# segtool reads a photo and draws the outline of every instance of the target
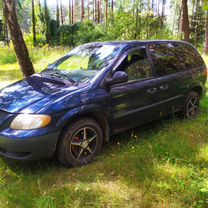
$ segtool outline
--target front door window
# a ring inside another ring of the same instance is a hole
[[[129,81],[144,79],[145,79],[152,76],[151,66],[150,65],[145,49],[139,49],[129,53],[122,62],[118,69],[120,71],[124,71],[128,74],[129,78]]]

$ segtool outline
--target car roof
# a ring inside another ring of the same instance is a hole
[[[97,42],[93,42],[85,44],[84,45],[84,46],[88,46],[92,45],[96,46],[103,45],[112,45],[117,46],[123,49],[123,50],[127,50],[128,49],[136,46],[138,47],[147,46],[145,45],[152,43],[150,44],[161,43],[180,43],[185,45],[189,45],[190,46],[196,50],[194,46],[191,44],[185,41],[171,40],[145,40],[141,41],[137,40],[132,40],[128,41],[113,41]]]
[[[126,45],[131,46],[140,45],[140,46],[144,45],[144,46],[150,43],[178,43],[189,44],[190,46],[190,43],[184,41],[172,40],[145,40],[141,41],[137,40],[132,40],[128,41],[113,41],[97,42],[92,42],[84,45],[124,45],[122,46]]]

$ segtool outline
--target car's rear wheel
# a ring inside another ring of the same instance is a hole
[[[58,144],[56,154],[59,160],[63,165],[68,166],[80,166],[85,165],[93,161],[93,160],[97,155],[100,151],[102,146],[103,136],[102,131],[100,127],[97,122],[92,119],[88,118],[85,118],[78,120],[73,123],[67,127],[61,135],[60,140]]]
[[[196,118],[196,117],[199,113],[199,106],[200,98],[197,92],[193,91],[191,91],[187,97],[183,107],[182,109],[182,113],[183,117],[187,119],[191,119]]]

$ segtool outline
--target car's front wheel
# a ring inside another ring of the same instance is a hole
[[[95,120],[88,118],[84,118],[76,121],[70,124],[64,131],[60,136],[60,140],[58,144],[56,154],[59,160],[63,165],[68,166],[80,166],[85,165],[91,162],[97,155],[100,151],[102,146],[103,138],[103,136],[102,131],[99,125]]]
[[[188,119],[192,119],[196,117],[199,113],[199,106],[200,98],[198,93],[194,91],[191,91],[187,97],[183,107],[182,110],[182,114],[184,118]]]

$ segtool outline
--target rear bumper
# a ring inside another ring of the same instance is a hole
[[[29,160],[37,160],[39,159],[51,157],[54,153],[55,151],[59,133],[55,133],[51,134],[35,137],[19,139],[15,139],[3,136],[0,136],[0,155],[4,156],[5,157],[13,159],[26,161]]]

